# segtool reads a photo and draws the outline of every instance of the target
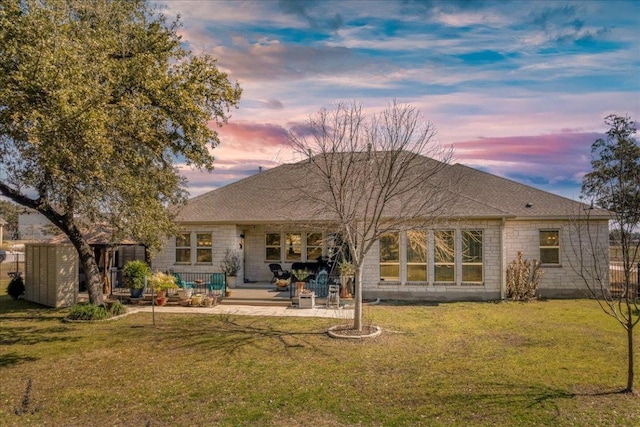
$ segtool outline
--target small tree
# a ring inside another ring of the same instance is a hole
[[[361,105],[340,103],[332,110],[324,109],[309,119],[308,125],[293,128],[289,135],[292,146],[312,163],[311,174],[298,187],[297,195],[313,207],[312,217],[325,218],[330,227],[341,234],[350,251],[349,258],[355,268],[355,298],[354,329],[362,331],[362,284],[364,260],[374,245],[384,234],[402,230],[423,229],[440,221],[447,215],[456,198],[454,188],[458,178],[444,172],[451,157],[451,150],[443,149],[434,142],[435,129],[431,123],[423,120],[421,115],[415,107],[394,102],[381,112],[369,116],[363,112]]]
[[[519,251],[517,255],[517,259],[510,263],[507,272],[507,296],[511,298],[515,301],[528,301],[536,298],[536,294],[543,271],[541,268],[541,263],[534,259],[532,262],[523,258],[523,254]]]
[[[612,212],[612,218],[610,222],[612,243],[620,248],[623,278],[621,291],[614,295],[609,288],[609,266],[601,267],[601,259],[609,260],[609,247],[601,242],[608,242],[607,236],[599,236],[589,220],[594,211],[593,206],[585,211],[586,218],[580,218],[574,223],[578,231],[573,235],[582,236],[574,246],[578,264],[573,267],[580,274],[590,295],[595,298],[604,312],[614,318],[626,330],[628,359],[627,370],[627,385],[623,392],[634,393],[634,349],[633,330],[640,321],[640,308],[638,301],[637,289],[633,286],[632,275],[637,273],[637,265],[640,260],[640,240],[633,237],[640,224],[640,148],[634,136],[636,132],[635,123],[628,117],[610,115],[605,118],[605,123],[610,126],[605,138],[596,140],[592,146],[592,171],[583,176],[582,193],[584,197],[593,201],[599,206]]]

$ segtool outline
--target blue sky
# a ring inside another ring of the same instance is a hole
[[[581,176],[590,170],[590,145],[607,129],[602,120],[609,114],[629,115],[634,120],[640,119],[640,1],[440,1],[434,0],[374,1],[166,1],[157,2],[159,9],[169,17],[181,15],[183,40],[194,53],[208,53],[217,58],[219,66],[244,89],[239,109],[234,111],[228,125],[219,130],[222,143],[213,152],[217,168],[210,174],[184,168],[192,196],[208,191],[278,164],[299,160],[287,144],[286,129],[301,123],[318,110],[341,101],[359,101],[367,110],[378,111],[394,99],[417,106],[438,131],[437,142],[455,147],[454,161],[572,198],[579,197]]]

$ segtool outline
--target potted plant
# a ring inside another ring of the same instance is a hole
[[[299,269],[297,270],[292,270],[292,273],[295,278],[296,282],[296,289],[299,296],[300,294],[303,289],[305,284],[305,280],[310,274],[307,270],[303,269]]]
[[[233,288],[236,284],[236,277],[240,269],[241,265],[241,260],[239,252],[228,248],[225,252],[225,255],[220,265],[221,270],[224,272],[227,277],[227,286]]]
[[[158,271],[148,278],[148,284],[155,290],[158,305],[165,305],[167,300],[166,295],[166,291],[170,289],[177,289],[178,285],[176,284],[176,280],[174,276]]]
[[[132,298],[139,298],[143,295],[146,285],[145,279],[150,273],[151,271],[147,263],[141,260],[128,261],[123,268],[122,274],[124,283],[129,287]]]

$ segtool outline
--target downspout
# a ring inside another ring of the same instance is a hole
[[[505,257],[506,257],[505,248],[505,235],[504,237],[505,229],[506,217],[502,217],[500,224],[500,247],[501,251],[500,262],[500,272],[501,270],[500,278],[501,276],[500,285],[500,299],[504,302],[506,292],[505,288],[506,284],[506,271],[505,266],[506,262]]]

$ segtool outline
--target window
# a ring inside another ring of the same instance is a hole
[[[212,237],[211,233],[197,233],[196,236],[197,245],[196,250],[197,263],[205,263],[212,264]]]
[[[482,230],[476,230],[472,231],[462,231],[462,281],[464,282],[483,283],[483,234]]]
[[[191,263],[191,233],[180,233],[176,238],[176,242],[175,249],[176,247],[175,260],[176,263]]]
[[[287,233],[285,237],[286,237],[286,261],[300,261],[302,258],[302,244],[301,233]]]
[[[380,276],[381,280],[390,281],[399,281],[399,233],[395,232],[396,233],[387,233],[382,236],[379,241],[380,249]]]
[[[306,244],[307,260],[312,261],[316,260],[322,256],[322,233],[309,233],[306,237]]]
[[[407,282],[427,282],[427,263],[426,265],[427,257],[426,245],[427,241],[426,231],[418,230],[411,230],[406,232],[406,245],[407,273]]]
[[[280,233],[267,233],[266,236],[265,243],[266,253],[265,257],[267,261],[281,261],[281,244]]]
[[[435,275],[435,282],[456,282],[455,271],[455,231],[451,230],[447,231],[436,231],[434,234],[434,253]]]
[[[542,264],[560,264],[560,253],[559,230],[540,230],[540,260]]]

